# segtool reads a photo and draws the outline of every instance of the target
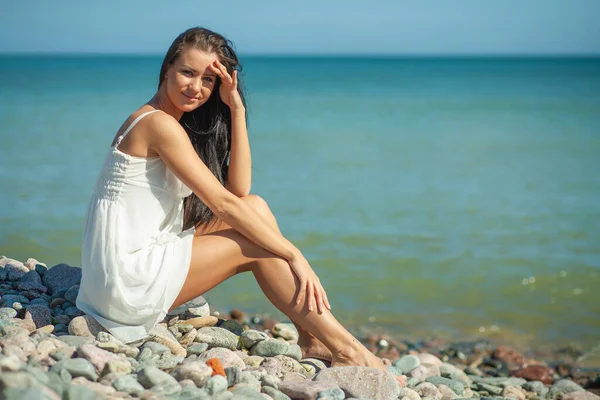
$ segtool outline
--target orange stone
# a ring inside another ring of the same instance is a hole
[[[206,364],[211,367],[213,371],[212,376],[219,375],[226,377],[226,374],[224,370],[223,366],[221,362],[218,358],[211,358],[206,361]]]

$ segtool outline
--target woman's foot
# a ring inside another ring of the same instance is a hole
[[[317,338],[311,339],[299,340],[298,343],[302,351],[302,358],[314,358],[326,361],[331,362],[333,358],[331,351],[321,342]]]
[[[338,351],[333,357],[331,367],[352,366],[362,366],[375,368],[386,371],[387,369],[381,360],[357,341],[354,345],[343,350]]]

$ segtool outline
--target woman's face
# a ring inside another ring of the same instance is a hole
[[[215,86],[217,77],[209,68],[209,65],[218,59],[215,53],[207,53],[194,49],[189,49],[182,52],[178,59],[167,70],[166,78],[163,82],[166,86],[167,95],[171,103],[179,110],[185,112],[190,112],[205,103],[209,98]]]

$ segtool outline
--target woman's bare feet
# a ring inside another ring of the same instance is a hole
[[[331,367],[352,366],[363,366],[375,368],[386,371],[387,369],[379,357],[377,357],[359,342],[356,340],[352,346],[339,351],[335,354],[333,356]]]
[[[307,339],[301,337],[298,342],[298,344],[302,351],[302,358],[313,358],[320,359],[326,361],[331,362],[333,358],[331,351],[321,342],[315,338],[305,338]]]

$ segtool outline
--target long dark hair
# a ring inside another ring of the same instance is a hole
[[[202,160],[219,181],[224,185],[227,181],[228,165],[231,146],[231,114],[228,106],[222,102],[219,94],[220,80],[218,78],[208,101],[193,111],[184,113],[179,122],[186,131],[196,151]],[[159,88],[163,81],[168,68],[175,63],[182,53],[189,49],[196,49],[208,53],[215,53],[230,74],[238,69],[238,91],[244,105],[246,104],[240,74],[242,68],[231,42],[221,35],[207,29],[199,27],[195,27],[187,30],[178,36],[171,45],[162,63],[159,80]],[[184,200],[184,215],[183,230],[188,229],[194,226],[207,225],[214,219],[214,213],[193,193]]]

